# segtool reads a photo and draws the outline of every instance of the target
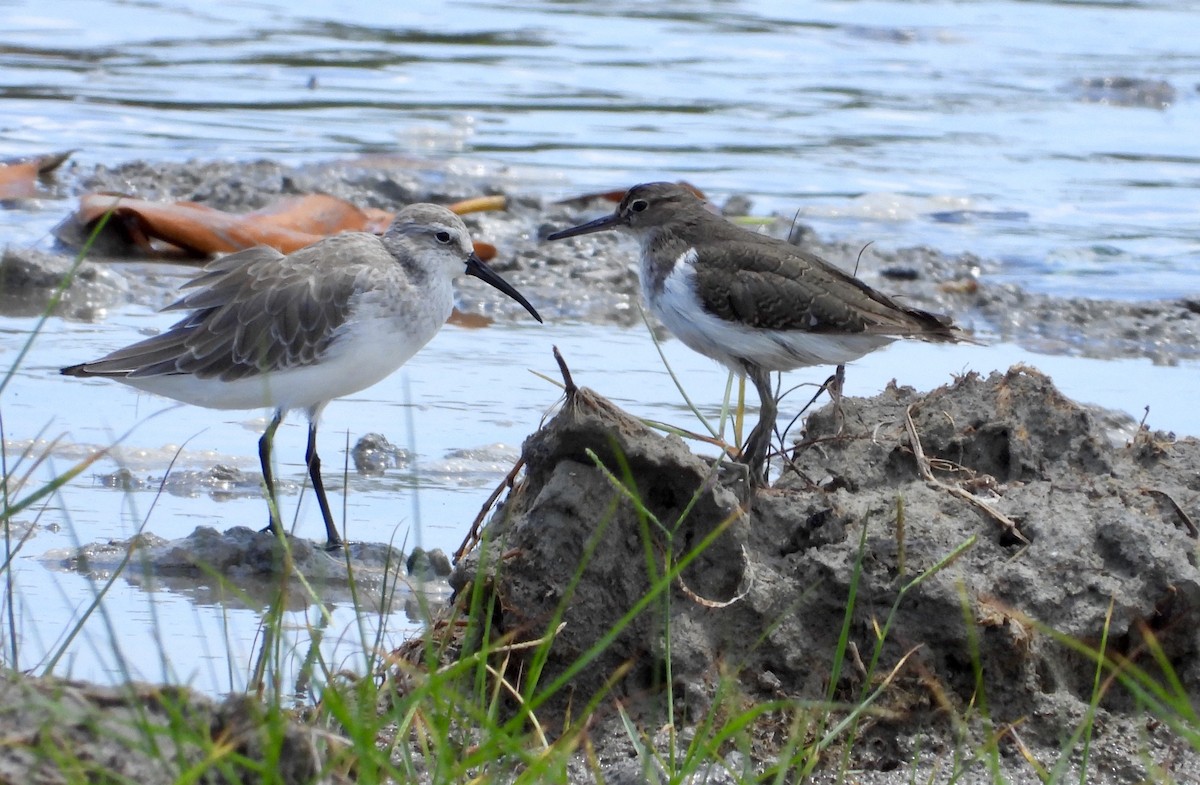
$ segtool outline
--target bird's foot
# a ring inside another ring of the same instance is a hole
[[[721,473],[723,484],[730,485],[738,484],[747,489],[750,495],[757,490],[770,487],[764,466],[760,461],[757,466],[744,452],[729,462],[722,462]]]
[[[736,460],[745,466],[751,488],[758,489],[769,487],[768,474],[767,450],[768,445],[762,440],[756,429],[747,441]]]
[[[747,466],[751,488],[755,490],[770,488],[770,484],[765,472],[761,467]]]
[[[767,474],[768,472],[765,461],[759,461],[747,460],[745,463],[749,484],[752,492],[771,487]]]

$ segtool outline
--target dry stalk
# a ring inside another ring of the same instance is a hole
[[[1176,514],[1187,530],[1190,537],[1194,539],[1200,538],[1200,531],[1191,517],[1171,495],[1160,489],[1146,487],[1142,487],[1138,490],[1145,494],[1153,494],[1166,500]]]
[[[497,501],[502,493],[507,489],[511,490],[515,484],[517,476],[525,464],[524,457],[520,456],[507,474],[485,501],[476,517],[463,541],[455,552],[453,559],[456,563],[467,553],[479,544],[481,537],[481,531],[482,523]]]
[[[744,544],[741,549],[744,566],[742,586],[737,594],[729,600],[723,601],[710,600],[700,596],[688,587],[683,579],[682,573],[677,576],[677,585],[686,597],[702,607],[713,609],[720,609],[729,607],[741,600],[747,595],[753,583],[753,576],[749,559]]]
[[[912,417],[912,411],[916,404],[912,404],[905,409],[905,423],[911,447],[921,476],[930,486],[947,492],[975,506],[988,515],[1006,530],[1008,534],[1027,546],[1031,543],[1020,531],[1016,523],[1006,515],[975,495],[958,486],[944,483],[933,475],[929,460],[925,454]]]

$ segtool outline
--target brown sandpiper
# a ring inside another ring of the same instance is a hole
[[[766,461],[777,414],[777,403],[771,383],[772,372],[825,364],[842,365],[903,337],[936,342],[969,341],[945,316],[903,305],[822,259],[787,242],[742,228],[715,213],[689,188],[674,183],[654,182],[630,187],[612,214],[548,235],[550,241],[611,229],[622,229],[636,236],[641,246],[639,277],[644,300],[657,319],[688,347],[715,360],[752,381],[761,400],[760,417],[742,449],[741,460],[747,464],[753,486],[767,485]]]
[[[400,210],[382,236],[366,233],[338,234],[286,255],[270,247],[257,247],[223,256],[183,287],[194,290],[166,308],[191,312],[162,334],[115,351],[101,359],[61,369],[62,375],[111,378],[138,389],[199,406],[218,409],[274,409],[274,414],[259,442],[259,458],[270,505],[269,532],[279,525],[270,454],[274,435],[288,410],[303,409],[309,421],[306,463],[326,529],[327,549],[342,545],[325,492],[316,445],[318,418],[329,401],[364,389],[389,376],[432,339],[451,315],[454,301],[453,280],[461,272],[479,278],[520,303],[539,323],[543,319],[523,296],[476,255],[466,226],[458,216],[442,206],[415,203]]]

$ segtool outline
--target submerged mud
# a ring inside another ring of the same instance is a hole
[[[343,198],[358,206],[393,210],[418,200],[445,203],[482,194],[505,194],[507,209],[464,216],[474,238],[494,244],[500,253],[492,263],[551,320],[573,319],[628,324],[639,323],[635,245],[617,233],[596,234],[566,242],[544,243],[546,234],[610,210],[613,204],[599,200],[559,204],[506,188],[502,174],[483,176],[472,170],[436,170],[427,163],[388,157],[367,158],[293,167],[276,162],[137,162],[85,171],[71,169],[62,175],[65,188],[80,193],[98,191],[164,201],[186,200],[229,212],[250,212],[285,197],[318,192]],[[949,254],[922,247],[891,249],[867,242],[824,242],[803,226],[793,228],[790,216],[754,222],[763,231],[785,237],[914,305],[944,312],[986,339],[999,338],[1040,351],[1102,358],[1147,357],[1160,364],[1200,358],[1200,301],[1193,298],[1137,302],[1057,297],[1032,293],[990,278],[1003,264],[968,252]],[[105,308],[127,300],[164,304],[177,278],[158,280],[146,265],[111,265],[90,260],[144,261],[140,253],[115,231],[99,238],[73,280],[58,311],[71,319],[101,319]],[[56,253],[8,248],[0,264],[0,308],[44,308],[88,233],[66,215],[56,233],[61,242]],[[463,281],[457,305],[462,312],[517,318],[521,308],[482,283]],[[735,196],[726,201],[726,212],[742,215],[750,209],[748,199]]]

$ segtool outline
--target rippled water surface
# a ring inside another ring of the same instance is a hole
[[[1040,290],[1125,297],[1172,296],[1200,289],[1200,49],[1195,44],[1200,7],[1190,2],[814,2],[705,0],[655,5],[623,0],[429,3],[137,2],[74,0],[66,5],[5,0],[0,9],[0,155],[78,147],[77,162],[110,163],[134,158],[257,157],[309,160],[379,151],[468,157],[507,165],[522,187],[551,196],[660,178],[686,178],[719,197],[736,191],[756,197],[760,209],[797,210],[824,231],[889,245],[924,243],[1006,260],[1008,275]]]

